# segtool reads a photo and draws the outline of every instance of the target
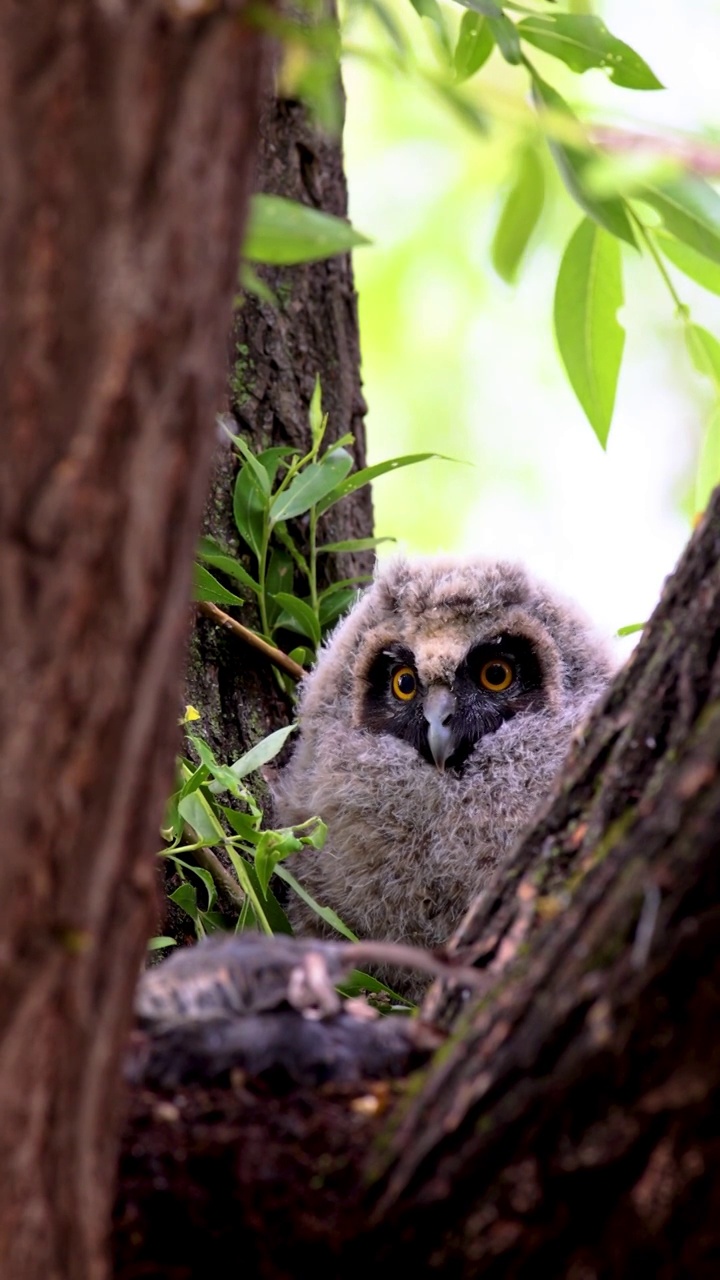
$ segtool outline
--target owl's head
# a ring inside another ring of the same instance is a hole
[[[510,720],[544,710],[562,717],[587,705],[606,684],[612,664],[590,625],[574,606],[513,563],[440,558],[416,561],[395,560],[381,566],[372,585],[330,638],[303,690],[301,720],[332,715],[374,735],[389,735],[409,745],[428,766],[460,772],[476,747]]]

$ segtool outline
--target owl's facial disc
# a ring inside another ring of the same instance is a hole
[[[375,656],[368,670],[360,718],[360,725],[378,734],[389,734],[413,746],[422,758],[442,771],[448,768],[460,773],[480,739],[500,728],[503,723],[521,712],[537,710],[546,703],[541,667],[530,640],[522,636],[503,635],[472,646],[454,672],[451,685],[437,680],[425,686],[419,676],[413,651],[405,644],[391,644]]]

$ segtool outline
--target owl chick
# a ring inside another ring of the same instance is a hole
[[[319,813],[329,828],[324,850],[304,850],[288,865],[315,900],[334,909],[359,938],[384,938],[432,948],[446,941],[551,786],[566,753],[571,734],[609,680],[612,664],[608,653],[576,606],[538,582],[517,563],[446,559],[411,562],[396,560],[380,568],[372,585],[333,633],[301,688],[299,738],[293,757],[271,784],[278,818],[284,824],[297,824]],[[295,897],[288,907],[294,929],[301,934],[326,932],[315,913]],[[418,999],[424,984],[418,979],[403,984],[404,993]]]

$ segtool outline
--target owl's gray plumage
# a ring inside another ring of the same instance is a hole
[[[322,851],[305,849],[288,865],[319,903],[332,907],[361,938],[387,938],[432,948],[448,939],[473,898],[546,795],[566,753],[571,735],[607,682],[612,668],[608,652],[577,608],[513,563],[439,559],[415,562],[395,561],[379,570],[376,579],[328,641],[301,689],[299,741],[289,765],[277,775],[272,787],[279,821],[290,826],[318,813],[328,825],[328,842]],[[296,931],[317,934],[323,926],[312,911],[296,898],[288,907]]]

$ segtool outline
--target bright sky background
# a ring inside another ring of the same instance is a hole
[[[552,299],[561,250],[581,215],[555,187],[543,228],[513,289],[496,277],[489,261],[489,245],[510,174],[511,148],[503,140],[484,140],[406,80],[348,58],[344,71],[348,102],[345,142],[352,220],[375,244],[355,253],[371,461],[424,449],[438,449],[473,465],[432,462],[383,479],[374,487],[378,534],[394,534],[407,552],[454,550],[519,558],[582,602],[607,633],[647,617],[689,534],[688,501],[710,392],[691,366],[668,293],[652,264],[630,251],[625,256],[627,303],[620,316],[628,332],[614,420],[606,454],[599,446],[560,367],[552,331]],[[718,54],[720,47],[720,0],[609,0],[600,10],[612,32],[634,46],[668,87],[664,92],[634,93],[608,83],[600,71],[572,77],[556,61],[536,58],[546,77],[577,104],[580,92],[596,118],[615,123],[644,120],[719,135]],[[697,319],[720,337],[720,302],[675,273],[676,285]],[[524,78],[494,56],[472,84],[524,97]],[[417,44],[426,38],[407,0],[397,0],[394,9]],[[358,28],[352,38],[368,45],[368,29]]]

